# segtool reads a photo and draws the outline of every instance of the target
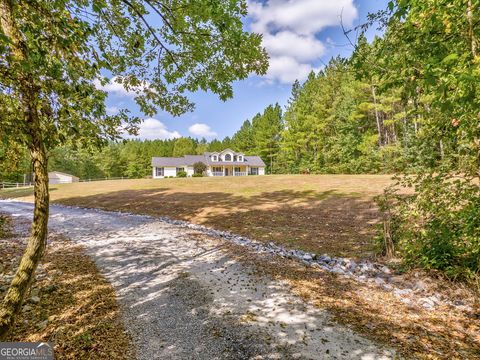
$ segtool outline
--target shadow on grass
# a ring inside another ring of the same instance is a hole
[[[33,187],[28,187],[24,188],[20,188],[0,189],[0,199],[15,199],[20,198],[29,197],[34,195],[34,191]],[[50,187],[49,189],[50,193],[59,189],[55,187]]]
[[[300,191],[288,190],[265,192],[249,197],[220,192],[171,192],[167,189],[155,189],[151,190],[128,190],[85,196],[65,197],[55,201],[62,204],[99,208],[107,210],[118,210],[158,216],[167,216],[173,219],[180,219],[222,230],[227,230],[262,241],[274,241],[283,245],[317,253],[328,253],[332,255],[355,257],[373,257],[375,248],[372,239],[375,234],[375,225],[379,220],[377,208],[371,200],[332,191],[319,192],[311,190]]]

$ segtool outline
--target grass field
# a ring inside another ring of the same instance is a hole
[[[237,233],[263,241],[271,241],[298,249],[341,256],[360,257],[373,257],[375,248],[373,240],[379,220],[379,215],[373,199],[392,181],[388,175],[278,175],[276,176],[167,179],[122,180],[56,185],[51,186],[51,200],[57,203],[114,210],[121,210],[150,215],[162,215]],[[32,200],[32,189],[0,190],[0,197]]]

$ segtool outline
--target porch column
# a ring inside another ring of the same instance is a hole
[[[249,167],[247,164],[246,169],[246,176],[248,176],[249,172]]]
[[[222,176],[225,176],[225,166],[222,166]]]

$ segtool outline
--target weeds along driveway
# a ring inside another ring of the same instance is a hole
[[[289,293],[285,284],[256,273],[255,268],[242,265],[229,256],[219,240],[198,240],[193,231],[171,225],[148,217],[51,205],[50,231],[58,232],[83,245],[116,290],[123,312],[124,322],[134,341],[139,359],[331,359],[388,359],[394,357],[394,353],[354,333],[349,329],[334,322],[328,313],[311,306]],[[0,208],[13,216],[32,217],[32,204],[1,200]]]

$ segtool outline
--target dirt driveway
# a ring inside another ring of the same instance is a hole
[[[349,329],[334,322],[328,313],[311,306],[289,293],[287,285],[258,274],[254,269],[238,263],[230,256],[220,240],[213,239],[199,241],[194,231],[161,222],[154,218],[93,210],[70,208],[55,205],[51,207],[50,231],[62,233],[74,241],[83,245],[116,290],[123,312],[124,322],[133,339],[139,359],[385,359],[394,358],[394,353],[354,333]],[[10,201],[0,201],[0,208],[14,217],[31,217],[32,204]]]

